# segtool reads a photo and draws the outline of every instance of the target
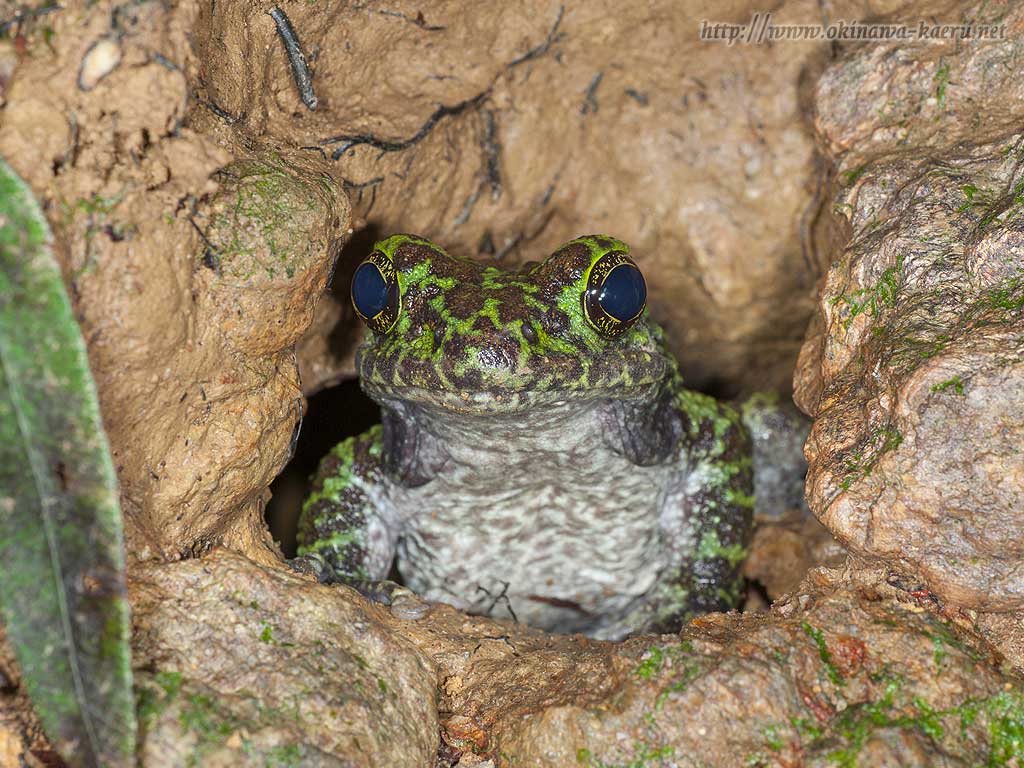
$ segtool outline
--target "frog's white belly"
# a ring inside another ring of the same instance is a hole
[[[389,487],[382,500],[395,511],[404,509],[397,564],[408,586],[428,599],[446,602],[474,612],[509,618],[554,631],[594,633],[622,618],[655,587],[660,576],[673,566],[658,520],[668,492],[684,482],[679,464],[640,468],[606,447],[595,404],[577,404],[524,420],[506,417],[430,423],[430,428],[449,449],[450,461],[436,478],[420,488]]]

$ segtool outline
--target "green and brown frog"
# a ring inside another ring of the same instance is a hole
[[[737,411],[713,398],[685,389],[660,327],[647,316],[645,282],[625,243],[600,234],[572,239],[543,261],[512,272],[453,256],[426,239],[398,234],[379,242],[353,275],[352,304],[370,330],[356,358],[362,388],[381,406],[383,424],[339,444],[322,462],[300,520],[300,554],[343,581],[384,580],[395,562],[406,586],[424,599],[449,603],[471,612],[510,617],[549,630],[616,640],[634,632],[674,631],[691,615],[735,606],[741,589],[740,569],[751,528],[753,504],[751,444]]]

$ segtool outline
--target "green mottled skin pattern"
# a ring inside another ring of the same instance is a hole
[[[608,339],[589,324],[580,301],[592,266],[609,251],[629,251],[625,243],[600,235],[572,240],[542,262],[513,273],[452,256],[425,239],[396,234],[375,246],[394,263],[402,298],[397,322],[387,334],[370,332],[356,359],[363,389],[382,406],[382,425],[338,445],[322,462],[300,522],[300,553],[320,553],[343,578],[384,579],[395,559],[406,585],[427,599],[447,602],[473,612],[513,618],[545,629],[617,639],[638,631],[672,631],[693,614],[732,607],[739,597],[739,571],[750,529],[753,504],[749,440],[735,410],[708,397],[685,389],[659,327],[644,314],[622,335]]]

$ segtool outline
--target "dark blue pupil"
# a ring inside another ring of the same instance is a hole
[[[351,293],[353,302],[358,310],[364,317],[371,319],[380,313],[387,305],[389,292],[387,283],[376,265],[369,262],[365,262],[358,267],[353,276]]]
[[[621,321],[627,321],[635,317],[643,308],[646,298],[646,287],[644,279],[639,269],[629,264],[621,264],[611,271],[602,286],[598,298],[599,305],[606,313]]]

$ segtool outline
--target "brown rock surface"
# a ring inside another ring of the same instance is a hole
[[[139,557],[191,555],[222,542],[268,562],[278,556],[261,520],[265,488],[287,459],[302,405],[292,347],[310,322],[348,222],[347,201],[312,158],[285,158],[271,147],[203,136],[186,123],[197,64],[189,42],[198,4],[70,2],[45,20],[52,33],[30,27],[27,49],[4,88],[5,105],[0,120],[0,152],[35,190],[56,233],[57,249],[87,343],[121,485],[129,553]],[[120,51],[120,63],[87,92],[78,87],[79,65],[99,41]]]
[[[778,519],[756,519],[754,531],[747,558],[743,566],[743,575],[763,587],[768,598],[773,601],[797,588],[810,569],[821,566],[840,567],[846,559],[846,552],[823,525],[801,508],[790,512]]]
[[[880,560],[944,600],[979,610],[1020,610],[1024,605],[1024,419],[1024,152],[1021,134],[1005,132],[1022,118],[1019,68],[999,66],[1024,55],[1024,13],[1018,6],[986,5],[982,18],[1001,18],[1008,26],[1007,39],[988,43],[856,47],[824,73],[817,90],[817,128],[840,170],[833,191],[833,231],[848,238],[823,284],[817,321],[805,345],[796,378],[797,400],[816,419],[808,445],[808,500],[812,510],[843,544],[859,555]]]
[[[989,656],[904,594],[906,602],[852,589],[841,571],[821,571],[769,614],[710,616],[695,622],[678,636],[640,637],[615,645],[578,637],[548,636],[476,617],[465,617],[445,606],[437,606],[426,619],[411,623],[390,619],[394,630],[420,647],[439,666],[443,738],[457,752],[493,757],[497,765],[568,766],[707,764],[718,766],[855,764],[862,766],[916,765],[963,766],[1019,759],[1018,728],[1024,726],[1024,699],[1018,684],[989,665]]]
[[[327,293],[318,302],[313,322],[296,347],[296,352],[301,384],[304,394],[308,396],[353,376],[355,368],[355,351],[361,341],[365,326],[354,319],[350,303],[342,301]]]
[[[811,499],[822,519],[854,551],[910,574],[853,589],[836,573],[823,573],[769,613],[707,617],[677,637],[637,638],[620,645],[554,636],[437,607],[422,621],[401,621],[342,587],[322,587],[280,568],[260,515],[266,486],[288,455],[301,404],[293,346],[310,322],[349,223],[348,192],[363,236],[411,228],[465,253],[518,264],[581,232],[609,227],[633,244],[650,279],[652,309],[665,324],[692,383],[737,390],[786,385],[824,245],[808,242],[819,199],[811,139],[799,122],[798,83],[824,61],[826,46],[780,45],[728,50],[695,40],[702,4],[653,3],[496,4],[468,13],[466,4],[283,3],[313,65],[320,106],[312,113],[299,102],[277,33],[263,6],[240,2],[115,3],[72,0],[28,33],[26,49],[0,48],[0,149],[45,204],[86,339],[122,484],[130,551],[145,765],[184,764],[431,765],[441,729],[446,753],[474,765],[474,752],[508,765],[639,765],[701,760],[718,765],[828,764],[849,756],[861,765],[1019,763],[1024,712],[1017,683],[931,612],[949,598],[983,609],[1019,607],[1021,389],[1021,252],[1018,81],[1019,36],[990,46],[857,46],[829,70],[817,91],[818,135],[841,170],[825,237],[851,241],[826,280],[816,340],[804,345],[799,383],[801,403],[820,417],[812,439]],[[352,348],[345,306],[324,305],[301,354],[313,388],[336,378]],[[1020,669],[1020,623],[1012,616],[948,610],[959,626],[974,626]],[[46,748],[35,744],[6,684],[0,692],[0,756]],[[119,65],[79,89],[80,64],[98,42],[117,49]],[[774,21],[813,20],[861,9],[808,2],[779,5]],[[803,530],[779,524],[773,551],[807,559]],[[756,573],[776,592],[793,589],[794,573],[764,559]],[[748,21],[746,2],[715,7],[722,21]],[[178,564],[145,560],[198,555]]]
[[[150,672],[141,678],[142,761],[147,766],[321,765],[326,766],[417,766],[430,764],[438,746],[434,665],[380,621],[385,609],[368,604],[346,587],[325,587],[281,568],[266,568],[223,549],[198,560],[137,567],[131,590],[134,612],[134,665]]]
[[[971,628],[983,639],[1002,654],[1018,675],[1024,675],[1024,616],[1020,612],[978,613],[967,611],[968,617],[971,621]]]
[[[673,636],[640,637],[618,644],[554,635],[437,606],[419,621],[402,620],[344,587],[324,587],[288,571],[262,566],[220,549],[199,560],[139,567],[134,585],[136,663],[142,670],[143,759],[146,765],[180,765],[191,759],[206,765],[258,765],[287,758],[305,765],[430,765],[441,733],[447,764],[471,765],[487,757],[500,766],[626,765],[635,760],[653,766],[700,760],[715,766],[825,765],[843,758],[862,767],[902,764],[962,766],[1019,758],[1024,699],[1017,682],[997,671],[991,656],[912,598],[873,576],[853,583],[842,571],[820,571],[768,614],[708,616]]]

